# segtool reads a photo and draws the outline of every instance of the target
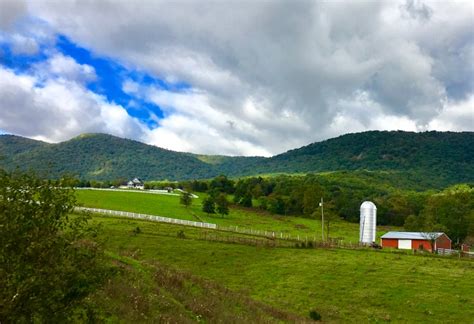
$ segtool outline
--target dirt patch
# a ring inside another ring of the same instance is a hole
[[[297,229],[309,229],[309,227],[305,225],[301,224],[296,224],[294,227]]]

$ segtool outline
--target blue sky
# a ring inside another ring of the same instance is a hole
[[[128,69],[118,62],[106,57],[101,57],[93,54],[88,50],[73,43],[65,35],[56,35],[55,47],[51,48],[41,48],[39,52],[32,55],[25,54],[15,55],[12,51],[11,44],[3,43],[1,48],[3,53],[0,63],[20,74],[25,73],[32,69],[33,65],[46,61],[49,57],[48,52],[58,52],[73,59],[79,64],[93,67],[97,76],[95,80],[87,83],[87,88],[93,92],[105,96],[109,101],[120,105],[125,108],[130,116],[135,117],[152,128],[157,126],[156,121],[150,118],[150,112],[159,118],[163,118],[163,114],[159,106],[142,99],[126,93],[122,90],[122,85],[125,80],[131,80],[145,86],[152,86],[171,91],[183,91],[190,87],[183,83],[170,84],[158,78],[153,77],[142,71]]]
[[[142,0],[139,6],[132,2],[97,2],[0,0],[0,131],[52,142],[64,141],[85,132],[103,132],[174,150],[198,153],[238,155],[270,155],[346,133],[370,130],[443,131],[474,131],[474,15],[470,1],[445,2],[417,0],[374,2],[255,1],[244,6],[238,3],[157,2]],[[207,14],[202,14],[203,4]]]

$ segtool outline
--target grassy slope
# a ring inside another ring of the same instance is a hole
[[[474,262],[460,260],[415,256],[384,251],[271,248],[258,248],[250,246],[195,240],[198,229],[183,228],[187,239],[177,239],[175,233],[182,227],[141,221],[96,217],[93,221],[103,223],[104,237],[108,238],[106,244],[108,250],[117,254],[134,257],[139,263],[146,264],[156,261],[201,277],[213,280],[235,291],[241,291],[256,299],[284,310],[306,316],[310,310],[317,310],[327,322],[373,322],[387,320],[398,322],[425,322],[464,323],[470,322],[474,316]],[[143,230],[141,234],[133,235],[131,231],[138,226]]]
[[[187,210],[179,202],[179,197],[177,196],[152,194],[115,191],[83,190],[76,190],[76,196],[79,204],[89,207],[126,211],[140,213],[197,221],[191,212],[197,212],[197,208],[196,204]]]
[[[292,313],[282,311],[263,303],[250,298],[247,295],[232,291],[217,283],[195,276],[188,272],[175,270],[156,261],[150,262],[141,261],[131,257],[108,252],[109,259],[115,264],[117,272],[101,289],[88,298],[86,302],[88,308],[94,310],[92,322],[115,323],[191,323],[198,322],[229,323],[233,322],[246,323],[272,323],[284,321],[291,322],[303,322],[304,318]]]
[[[320,220],[296,217],[271,215],[267,213],[248,209],[238,209],[232,208],[230,214],[224,218],[217,215],[207,215],[201,211],[201,198],[193,199],[193,204],[186,210],[179,202],[179,197],[175,196],[158,195],[141,193],[119,192],[88,190],[78,190],[76,194],[79,203],[85,206],[99,208],[134,212],[197,221],[201,220],[223,226],[228,226],[265,231],[274,231],[301,237],[321,237],[321,224]],[[332,222],[330,230],[331,237],[344,238],[345,241],[358,242],[359,225],[342,221]],[[378,227],[378,236],[391,229],[397,229],[394,227]]]

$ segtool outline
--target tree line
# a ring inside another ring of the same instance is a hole
[[[181,182],[175,184],[188,190],[199,192],[206,192],[214,198],[220,195],[230,195],[234,204],[241,207],[262,209],[274,214],[301,216],[311,218],[320,218],[320,200],[324,198],[325,217],[328,222],[335,219],[343,219],[350,222],[359,222],[359,209],[362,202],[366,200],[373,201],[377,207],[377,225],[387,225],[404,226],[407,231],[441,231],[446,233],[453,241],[455,245],[470,239],[474,236],[474,186],[466,184],[455,185],[440,191],[424,191],[400,190],[383,184],[377,183],[349,173],[330,176],[311,174],[304,176],[249,177],[236,180],[230,179],[223,175],[207,181],[198,180]]]

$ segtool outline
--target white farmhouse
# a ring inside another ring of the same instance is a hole
[[[144,188],[144,183],[141,179],[137,178],[133,178],[135,179],[128,181],[127,186],[128,188],[133,189],[138,189],[143,190]]]

